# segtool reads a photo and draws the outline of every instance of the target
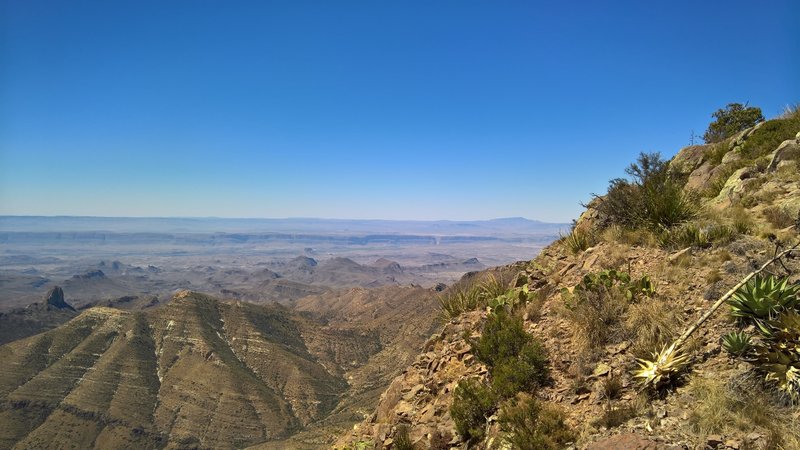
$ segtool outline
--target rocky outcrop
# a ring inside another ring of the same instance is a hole
[[[448,323],[424,345],[423,351],[405,371],[395,379],[381,396],[374,413],[362,423],[356,425],[350,433],[342,436],[334,447],[343,448],[354,442],[371,442],[378,448],[386,448],[391,446],[398,424],[409,425],[409,437],[420,448],[428,448],[434,435],[450,435],[452,445],[459,441],[453,434],[455,427],[449,411],[453,392],[459,380],[472,377],[486,377],[487,368],[476,361],[470,351],[470,346],[464,339],[464,332],[472,332],[485,317],[485,312],[476,311],[462,315]]]
[[[75,309],[65,301],[64,293],[62,287],[56,286],[49,291],[45,297],[45,301],[48,306],[59,309],[67,309],[75,312]]]
[[[797,160],[800,156],[800,137],[793,139],[784,141],[774,152],[766,171],[775,172],[780,167],[782,163],[788,160]]]

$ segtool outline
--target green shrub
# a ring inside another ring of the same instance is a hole
[[[765,120],[759,107],[750,107],[737,103],[730,103],[724,109],[720,109],[712,114],[715,119],[704,134],[703,138],[706,143],[714,143],[719,142],[739,132],[751,127]]]
[[[765,123],[750,135],[744,142],[742,146],[742,156],[746,159],[752,160],[768,154],[775,150],[783,141],[793,139],[798,131],[800,131],[800,114],[795,114],[788,117],[770,120]]]
[[[458,283],[439,295],[438,301],[442,318],[446,320],[456,317],[465,312],[484,308],[488,306],[490,301],[504,295],[520,295],[521,289],[508,291],[508,283],[503,275],[488,274],[480,279],[467,283],[462,282]],[[525,295],[529,294],[526,287]]]
[[[491,387],[500,398],[509,398],[522,391],[530,392],[547,383],[549,376],[549,362],[545,350],[538,342],[532,340],[521,347],[518,357],[500,361],[491,371],[492,378]]]
[[[496,397],[489,387],[485,386],[477,380],[473,379],[460,380],[454,392],[452,404],[450,408],[450,414],[453,419],[458,433],[465,442],[474,443],[482,440],[485,434],[485,427],[487,419],[496,409]]]
[[[682,180],[676,179],[668,173],[668,162],[664,161],[658,153],[647,154],[642,152],[636,162],[625,169],[631,180],[619,178],[610,181],[607,194],[595,207],[605,223],[630,228],[646,227],[657,230],[673,227],[695,217],[697,213],[697,203],[695,198],[683,191]]]
[[[499,362],[518,357],[524,347],[532,342],[533,337],[525,332],[521,318],[511,315],[500,310],[495,314],[489,314],[481,336],[477,341],[473,340],[469,343],[472,345],[472,352],[478,360],[487,365],[490,369],[496,366]]]
[[[528,394],[521,394],[505,402],[500,412],[498,420],[501,429],[505,434],[505,439],[512,448],[522,450],[538,450],[559,449],[576,439],[576,435],[565,422],[565,415],[554,406],[541,403]]]
[[[509,284],[504,280],[502,276],[497,276],[494,274],[489,274],[482,279],[476,286],[478,296],[484,303],[491,299],[498,297],[506,293]]]
[[[690,222],[678,227],[668,230],[663,231],[659,237],[660,244],[663,248],[670,249],[680,249],[688,247],[703,248],[708,248],[714,245],[723,245],[731,242],[737,238],[740,234],[737,229],[744,229],[749,231],[749,226],[747,222],[741,222],[735,226],[724,223],[706,222],[702,223],[696,222]]]

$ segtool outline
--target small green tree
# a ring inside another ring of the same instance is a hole
[[[765,120],[760,108],[756,107],[750,107],[737,103],[730,103],[723,109],[718,110],[711,115],[716,119],[709,126],[703,136],[705,143],[717,143],[739,132],[755,125]]]

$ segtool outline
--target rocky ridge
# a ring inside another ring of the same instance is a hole
[[[431,330],[432,314],[431,290],[408,287],[391,300],[373,293],[372,304],[396,301],[404,304],[381,308],[403,310],[419,330],[395,326],[396,333],[372,331],[386,319],[379,310],[369,321],[340,326],[325,323],[314,315],[312,306],[304,315],[279,305],[258,305],[235,301],[220,301],[205,295],[182,290],[167,304],[143,312],[93,306],[58,328],[1,346],[0,355],[6,367],[0,374],[0,448],[37,448],[75,445],[81,448],[237,448],[273,441],[283,448],[319,448],[331,441],[327,429],[351,423],[353,415],[365,405],[374,405],[378,394],[409,359]],[[352,310],[343,299],[338,303],[343,310]],[[50,298],[59,301],[57,290]]]
[[[606,230],[590,248],[573,255],[562,240],[546,248],[535,260],[502,268],[512,273],[525,272],[531,290],[541,293],[542,302],[526,312],[523,320],[527,331],[537,337],[549,351],[552,371],[551,383],[536,393],[541,400],[558,405],[580,437],[570,447],[592,449],[726,449],[765,448],[796,448],[800,441],[792,429],[800,420],[800,409],[786,405],[748,364],[731,358],[721,349],[720,336],[736,328],[725,311],[718,311],[688,343],[692,358],[691,370],[662,395],[644,396],[631,375],[637,357],[643,356],[631,338],[623,336],[588,355],[565,312],[561,289],[571,290],[588,274],[610,269],[628,272],[633,279],[646,275],[655,282],[656,299],[647,302],[652,314],[666,318],[663,328],[674,338],[707,310],[711,303],[751,271],[769,259],[780,246],[797,241],[800,218],[800,131],[791,139],[780,141],[771,151],[752,162],[741,155],[744,144],[769,123],[746,130],[721,144],[686,147],[677,154],[669,167],[687,180],[684,190],[709,195],[703,210],[709,215],[725,215],[736,209],[748,217],[752,228],[726,242],[675,249],[663,248],[638,236]],[[466,335],[479,336],[488,311],[471,311],[453,319],[426,343],[422,353],[384,392],[375,411],[338,440],[335,448],[392,448],[402,427],[418,448],[448,448],[464,448],[450,415],[453,389],[459,380],[470,377],[486,380],[489,371],[474,359]],[[507,448],[494,416],[488,418],[487,437],[476,448]],[[777,275],[788,275],[793,283],[800,281],[800,264],[795,258],[771,270]],[[576,226],[591,231],[600,230],[592,202]],[[636,318],[649,317],[643,305],[637,313],[621,317],[621,330],[637,328]],[[612,399],[604,392],[609,378],[620,384]],[[785,213],[783,222],[774,218],[775,211]],[[441,446],[441,435],[448,437],[448,445]]]

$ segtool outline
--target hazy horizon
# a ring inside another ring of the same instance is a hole
[[[450,218],[419,219],[415,218],[407,218],[391,219],[376,217],[332,217],[298,216],[273,217],[267,216],[216,216],[212,215],[204,216],[151,216],[143,215],[139,216],[133,215],[84,215],[62,214],[0,214],[0,218],[13,217],[50,218],[90,218],[131,219],[219,219],[242,220],[320,220],[343,221],[377,221],[400,222],[408,221],[425,222],[479,222],[483,221],[522,220],[533,222],[549,223],[554,224],[561,224],[569,222],[552,222],[520,216],[494,217],[472,219]]]

